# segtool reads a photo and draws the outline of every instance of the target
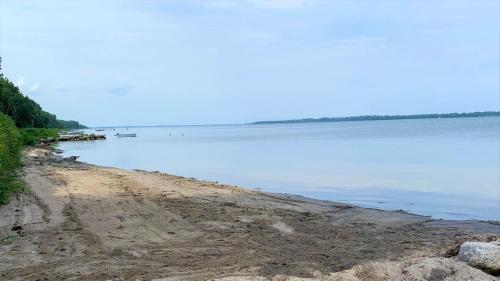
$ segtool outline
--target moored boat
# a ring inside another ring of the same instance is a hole
[[[120,137],[135,137],[137,136],[136,133],[124,134],[117,133],[115,136]]]

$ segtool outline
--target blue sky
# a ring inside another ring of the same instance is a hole
[[[370,114],[401,114],[500,110],[500,1],[383,0],[164,0],[48,1],[0,0],[0,54],[3,58],[4,74],[19,85],[23,92],[37,101],[47,110],[65,119],[75,119],[89,125],[132,125],[238,123],[261,120]]]

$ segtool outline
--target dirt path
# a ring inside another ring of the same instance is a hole
[[[454,280],[496,280],[490,276],[450,259],[428,257],[439,256],[454,239],[472,232],[500,232],[500,226],[492,223],[432,221],[427,218],[403,213],[359,208],[335,203],[290,196],[270,194],[164,174],[99,167],[57,158],[39,150],[31,150],[27,153],[25,171],[28,191],[19,194],[7,205],[0,208],[0,280],[206,280],[220,278],[229,280],[265,280],[271,278],[283,281],[286,275],[325,280],[378,280],[396,280],[392,274],[414,278],[419,274],[436,275],[433,269],[441,267],[453,273]],[[423,272],[427,265],[429,273]]]

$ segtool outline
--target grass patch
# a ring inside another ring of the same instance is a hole
[[[0,179],[0,184],[4,184],[0,189],[0,204],[7,204],[11,193],[12,193],[24,190],[24,182],[16,178],[12,178],[14,179],[10,179],[3,182]]]
[[[0,245],[4,245],[8,244],[13,241],[17,239],[18,237],[15,235],[11,235],[4,237],[0,239]]]
[[[19,131],[21,135],[21,140],[23,145],[34,145],[40,142],[41,139],[53,138],[57,138],[62,129],[57,129],[37,128],[21,128],[23,129],[19,129]]]

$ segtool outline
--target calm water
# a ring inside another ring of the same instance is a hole
[[[101,165],[133,169],[156,170],[184,176],[249,187],[258,187],[265,191],[293,193],[316,198],[353,203],[358,205],[392,210],[401,209],[438,218],[455,219],[481,219],[500,220],[500,117],[474,118],[378,121],[271,125],[240,125],[163,127],[119,128],[114,131],[105,131],[109,139],[102,141],[59,144],[66,156],[79,155],[81,161]],[[138,138],[117,138],[113,136],[116,132],[127,133],[137,133]]]

